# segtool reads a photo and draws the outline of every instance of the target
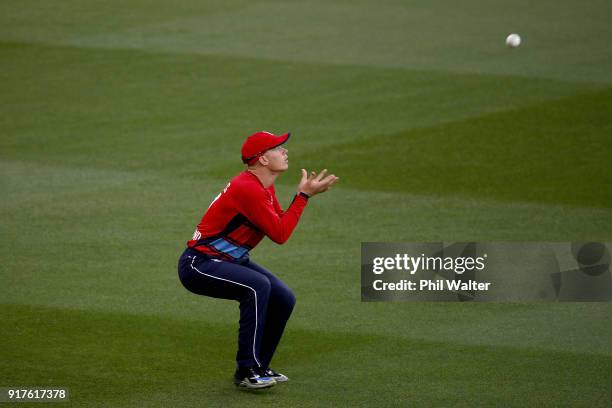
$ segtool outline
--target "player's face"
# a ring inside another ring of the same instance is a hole
[[[277,171],[281,172],[288,169],[288,150],[282,146],[277,147],[269,150],[264,154],[268,161],[268,169],[272,171]]]

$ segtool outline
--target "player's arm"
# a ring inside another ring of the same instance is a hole
[[[284,212],[275,194],[275,190],[274,185],[272,185],[270,190],[272,194],[273,201],[273,205],[276,212],[280,216],[282,216],[283,212]]]
[[[271,202],[266,190],[254,189],[241,190],[237,200],[242,214],[261,230],[272,240],[277,243],[282,244],[287,241],[296,226],[309,198],[315,195],[326,191],[340,179],[334,175],[325,176],[327,170],[321,171],[318,175],[312,171],[309,177],[306,170],[302,168],[302,177],[298,186],[296,196],[286,211],[279,214],[274,206],[274,197]]]
[[[292,233],[296,226],[303,211],[307,204],[308,199],[305,194],[297,194],[291,204],[284,213],[279,214],[269,196],[265,190],[244,190],[238,198],[241,213],[252,223],[256,226],[273,241],[279,244],[285,243]]]

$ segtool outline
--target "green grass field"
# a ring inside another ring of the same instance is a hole
[[[532,241],[612,240],[612,4],[607,1],[497,1],[206,1],[42,1],[0,2],[0,54],[1,284],[0,386],[68,386],[73,407],[327,406],[520,407],[609,406],[612,396],[612,305],[604,303],[361,303],[360,298],[360,242],[365,241]],[[183,289],[176,275],[177,259],[209,202],[242,167],[239,150],[245,137],[257,130],[294,133],[288,147],[292,168],[277,182],[278,199],[287,206],[299,178],[299,168],[330,169],[342,178],[332,191],[312,199],[290,241],[280,247],[266,240],[252,252],[252,258],[274,272],[294,290],[298,303],[272,366],[290,376],[293,381],[259,393],[238,392],[232,384],[238,315],[237,303],[195,296]],[[524,42],[519,49],[506,49],[504,39],[509,32],[520,32]]]

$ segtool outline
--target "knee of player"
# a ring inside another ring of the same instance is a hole
[[[291,290],[287,290],[284,297],[285,299],[286,306],[292,310],[296,303],[296,298],[294,294]]]
[[[255,291],[259,294],[263,294],[267,296],[268,296],[271,290],[271,284],[270,280],[266,277],[262,275],[257,281],[254,287]]]

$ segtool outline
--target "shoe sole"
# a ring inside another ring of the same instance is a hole
[[[277,383],[275,380],[260,384],[256,384],[246,383],[242,381],[238,382],[234,380],[234,383],[237,387],[245,389],[260,389],[269,388],[273,386]]]

